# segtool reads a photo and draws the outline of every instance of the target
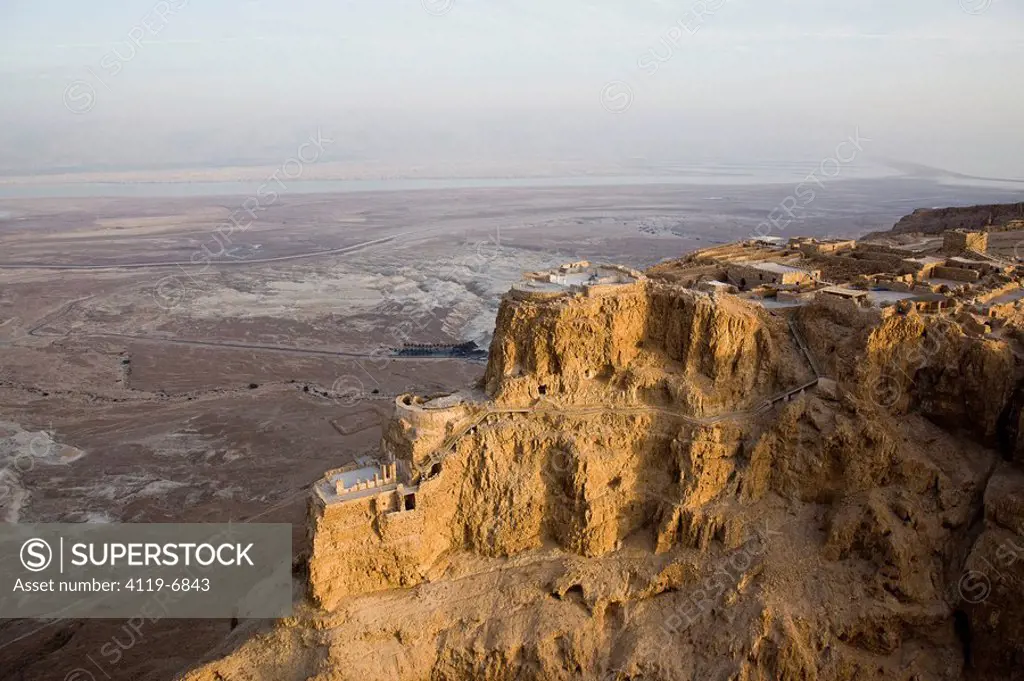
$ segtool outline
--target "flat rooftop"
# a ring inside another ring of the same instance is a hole
[[[357,491],[347,491],[341,496],[337,495],[336,482],[344,481],[346,489],[354,486],[357,481],[372,481],[375,473],[380,474],[380,466],[374,466],[331,474],[316,483],[315,490],[326,503],[332,503],[342,500],[348,501],[370,496],[375,496],[393,490],[397,488],[397,482],[377,488]]]
[[[893,304],[897,302],[915,297],[917,294],[908,292],[904,292],[885,290],[873,290],[868,292],[868,298],[871,303],[880,307],[884,307],[888,304]]]
[[[976,265],[993,266],[993,262],[989,261],[973,259],[957,256],[947,259],[951,262],[960,263],[958,264]]]
[[[819,290],[819,292],[850,298],[859,298],[868,296],[868,292],[863,290],[854,289],[840,286],[829,286]]]
[[[796,273],[803,274],[807,274],[808,270],[801,268],[767,261],[750,263],[750,267],[761,270],[778,274],[792,274]]]

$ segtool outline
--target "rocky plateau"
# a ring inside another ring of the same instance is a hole
[[[382,460],[402,462],[407,484],[339,504],[326,493],[314,493],[309,512],[310,553],[300,579],[306,594],[289,620],[244,623],[207,663],[184,676],[190,681],[549,681],[820,680],[889,679],[908,681],[1024,679],[1024,366],[1018,334],[971,334],[954,314],[894,313],[823,295],[802,306],[775,310],[729,294],[694,290],[659,266],[617,288],[548,296],[512,291],[503,298],[480,391],[432,409],[430,399],[403,398],[382,440]]]

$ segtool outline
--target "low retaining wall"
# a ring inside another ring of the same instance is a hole
[[[954,267],[941,266],[933,268],[932,276],[936,278],[947,279],[966,282],[974,282],[978,281],[980,277],[979,272],[974,270]]]

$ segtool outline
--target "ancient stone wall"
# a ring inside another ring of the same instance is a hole
[[[954,267],[949,267],[939,266],[932,269],[932,276],[936,278],[967,282],[975,282],[979,280],[980,276],[979,272],[969,269]]]
[[[966,252],[973,251],[984,253],[987,251],[987,245],[988,235],[984,232],[972,232],[956,230],[943,233],[943,252],[950,255],[959,255]]]
[[[470,405],[458,404],[443,408],[432,408],[421,398],[411,395],[403,395],[395,400],[395,416],[385,429],[384,438],[385,452],[388,458],[407,461],[415,468],[423,464],[431,452],[443,443],[474,410]]]

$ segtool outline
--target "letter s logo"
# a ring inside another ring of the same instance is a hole
[[[27,541],[22,545],[20,553],[20,558],[23,565],[26,569],[32,572],[39,572],[46,569],[52,561],[52,550],[47,542],[41,539],[35,538]]]
[[[72,113],[78,115],[85,114],[92,110],[95,104],[96,96],[95,90],[88,82],[81,80],[77,80],[68,85],[64,92],[63,100],[66,108]]]

